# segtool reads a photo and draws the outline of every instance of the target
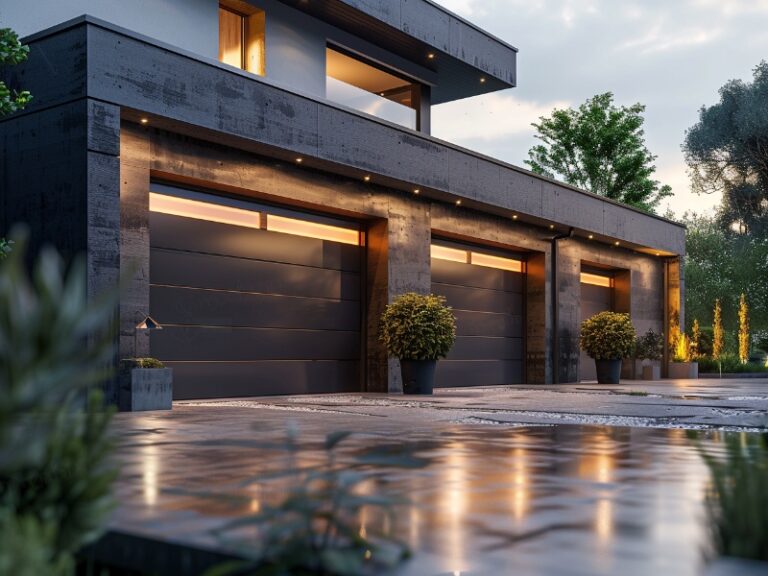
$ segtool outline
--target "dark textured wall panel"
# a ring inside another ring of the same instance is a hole
[[[174,370],[174,400],[209,398],[241,397],[267,395],[327,393],[332,392],[349,392],[359,390],[359,362],[317,361],[269,361],[248,363],[167,362],[167,366]]]
[[[437,366],[435,383],[437,387],[457,387],[501,385],[524,382],[523,361],[484,360],[474,361],[461,361],[441,360]]]

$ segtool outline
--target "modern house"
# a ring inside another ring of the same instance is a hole
[[[6,72],[11,84],[31,90],[35,101],[22,112],[0,120],[0,235],[18,221],[29,224],[34,245],[50,242],[69,255],[86,252],[89,290],[93,293],[127,280],[120,308],[119,356],[155,356],[173,368],[177,399],[275,394],[400,390],[398,367],[379,342],[378,320],[387,301],[406,291],[442,293],[457,312],[458,338],[453,352],[438,368],[437,386],[572,382],[592,377],[592,364],[579,355],[578,335],[581,319],[601,309],[630,312],[637,331],[661,330],[681,314],[683,227],[430,136],[431,106],[515,87],[517,50],[429,0],[46,0],[0,3],[0,26],[15,28],[31,47],[29,61]],[[165,329],[136,335],[136,326],[149,313]]]

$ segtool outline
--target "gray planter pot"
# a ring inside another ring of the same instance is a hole
[[[437,360],[408,360],[400,359],[401,373],[403,384],[403,393],[417,395],[429,395],[433,394],[434,381]]]
[[[698,379],[698,362],[670,362],[668,376],[671,379]]]
[[[650,364],[646,364],[642,366],[641,376],[643,380],[649,381],[658,380],[661,378],[661,365],[657,362]]]
[[[599,360],[595,360],[597,378],[598,384],[619,384],[621,375],[622,365],[622,359],[609,359]]]
[[[135,411],[168,410],[172,409],[172,399],[173,395],[172,382],[172,368],[132,368],[120,370],[119,410],[124,411]]]

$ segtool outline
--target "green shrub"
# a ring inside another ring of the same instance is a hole
[[[768,367],[763,364],[751,362],[743,364],[736,354],[728,353],[722,355],[719,361],[710,357],[702,357],[697,360],[699,365],[699,372],[704,373],[718,373],[722,371],[722,373],[745,373],[768,372]]]
[[[661,360],[664,348],[664,340],[663,335],[654,331],[650,328],[644,335],[637,338],[635,342],[635,357],[642,360]]]
[[[711,487],[706,493],[707,512],[715,548],[720,554],[756,560],[768,561],[768,434],[737,434],[733,433],[726,436],[726,452],[724,457],[713,455],[699,446],[700,453],[709,467],[711,475]]]
[[[629,315],[625,313],[618,313],[605,311],[597,314],[584,321],[581,326],[580,341],[581,347],[590,357],[598,360],[609,359],[622,359],[631,355],[635,341],[636,334]]]
[[[433,295],[422,295],[414,293],[407,293],[398,297],[386,307],[381,319],[381,339],[390,355],[402,359],[413,360],[438,359],[447,355],[454,343],[456,334],[455,318],[451,308],[445,305],[445,297]]]
[[[120,369],[127,370],[134,368],[151,369],[161,369],[166,366],[159,360],[155,358],[148,357],[144,358],[131,358],[120,360]]]
[[[0,261],[4,260],[10,253],[12,251],[13,241],[10,241],[4,238],[0,238]]]
[[[109,329],[116,303],[114,295],[88,301],[84,260],[76,260],[66,273],[63,261],[51,250],[42,251],[30,279],[25,264],[25,238],[23,234],[13,234],[17,246],[0,267],[0,576],[43,574],[47,576],[70,576],[74,569],[74,554],[101,534],[112,501],[110,492],[115,473],[108,458],[113,448],[108,428],[112,412],[104,409],[100,393],[88,394],[89,388],[97,387],[108,374],[113,355],[113,332]]]

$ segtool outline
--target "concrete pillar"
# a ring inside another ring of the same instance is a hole
[[[387,221],[377,221],[369,227],[367,245],[368,280],[367,295],[367,348],[366,361],[367,391],[399,393],[403,391],[398,361],[388,357],[379,339],[380,316],[385,306],[397,296],[406,292],[429,293],[431,288],[430,257],[431,229],[429,207],[426,203],[409,202],[394,196],[390,202]]]
[[[149,356],[149,338],[146,332],[136,333],[135,327],[149,312],[149,197],[150,175],[150,139],[146,129],[134,124],[124,123],[122,127],[122,135],[120,149],[120,243],[121,277],[124,292],[120,308],[120,358]]]
[[[579,342],[581,315],[581,287],[580,283],[581,261],[579,247],[572,239],[563,239],[558,242],[557,256],[556,261],[552,265],[557,267],[556,278],[556,290],[557,324],[554,328],[557,337],[555,356],[557,375],[557,383],[569,383],[578,382],[578,373],[580,349]]]

